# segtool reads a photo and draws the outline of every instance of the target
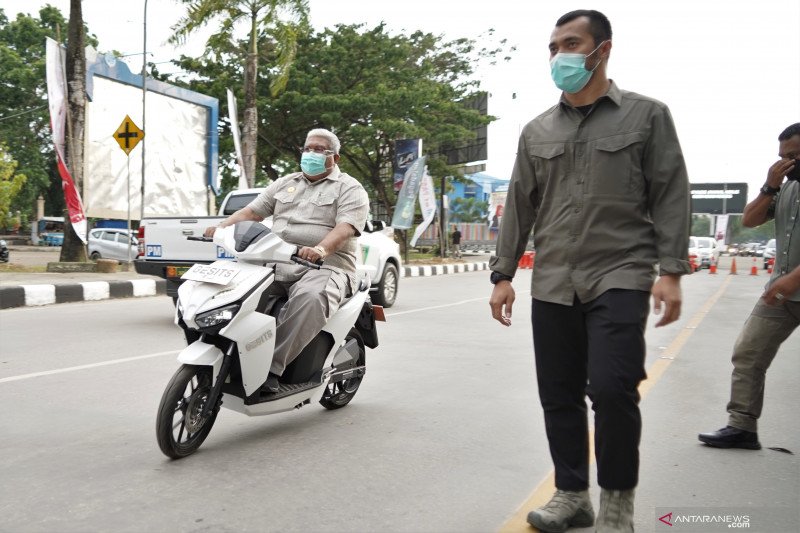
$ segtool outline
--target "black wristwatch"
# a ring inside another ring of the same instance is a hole
[[[765,183],[761,188],[760,191],[762,194],[769,195],[775,195],[780,191],[780,187],[774,188]]]
[[[506,275],[499,272],[492,271],[491,275],[490,276],[490,281],[492,284],[496,284],[501,281],[511,281],[514,279],[511,277]]]

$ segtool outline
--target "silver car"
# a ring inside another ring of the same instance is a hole
[[[136,236],[129,237],[127,229],[105,228],[96,228],[89,231],[88,246],[88,252],[91,259],[96,260],[101,258],[110,259],[115,259],[121,261],[126,261],[135,259],[138,254],[138,241]]]

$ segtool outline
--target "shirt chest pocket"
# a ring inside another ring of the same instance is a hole
[[[330,193],[320,193],[310,198],[308,202],[309,212],[309,219],[313,222],[332,227],[336,225],[337,201],[336,196]]]
[[[639,193],[643,193],[645,189],[644,177],[642,171],[642,161],[645,136],[639,131],[598,139],[592,143],[587,180],[591,182],[590,189],[596,195],[629,196]]]
[[[283,215],[295,208],[295,203],[296,191],[289,192],[285,191],[281,191],[274,194],[275,202],[274,213],[276,217]]]
[[[566,170],[565,145],[562,143],[555,144],[535,145],[529,147],[529,156],[535,172],[538,187],[540,191],[547,191],[549,187],[557,187],[559,183],[564,182],[560,178]],[[556,196],[559,195],[559,191],[554,191]]]

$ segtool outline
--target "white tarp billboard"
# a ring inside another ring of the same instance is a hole
[[[90,97],[87,102],[85,139],[84,201],[88,217],[123,219],[128,217],[128,172],[130,172],[130,212],[138,219],[141,211],[142,165],[142,147],[146,143],[144,216],[196,216],[209,215],[208,190],[216,186],[217,154],[216,124],[218,109],[218,100],[154,80],[147,79],[146,122],[142,120],[142,101],[141,76],[131,74],[124,62],[109,63],[87,50],[87,92]],[[145,137],[127,157],[112,136],[127,115],[141,128],[144,122]]]

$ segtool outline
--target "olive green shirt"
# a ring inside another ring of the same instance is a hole
[[[355,229],[355,236],[347,239],[337,251],[324,259],[323,265],[353,275],[356,270],[357,237],[365,226],[369,210],[368,194],[358,180],[340,171],[336,165],[331,173],[323,179],[313,182],[309,181],[302,172],[293,173],[276,180],[247,206],[261,217],[273,217],[272,231],[286,242],[300,246],[313,247],[320,243],[338,223],[348,223]],[[276,278],[280,281],[294,281],[303,275],[307,268],[297,265],[280,265]]]
[[[774,215],[776,232],[776,248],[775,263],[772,275],[767,285],[768,286],[777,279],[800,266],[800,181],[787,180],[782,186],[780,191],[775,199]],[[786,299],[794,301],[800,301],[800,289],[791,295],[785,295]]]
[[[687,259],[691,214],[688,176],[674,125],[667,106],[653,99],[620,89],[612,82],[608,92],[594,103],[586,116],[562,98],[558,104],[528,123],[522,131],[498,237],[496,253],[490,260],[490,269],[512,277],[533,228],[536,254],[532,282],[532,296],[539,300],[571,306],[576,294],[581,302],[591,301],[611,288],[651,291],[658,264],[661,274],[689,274],[691,270]]]

